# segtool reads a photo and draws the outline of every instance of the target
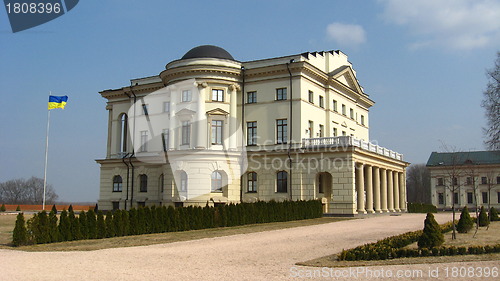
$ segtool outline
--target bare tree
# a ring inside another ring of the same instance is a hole
[[[493,171],[488,171],[486,174],[487,181],[486,183],[488,194],[487,198],[488,210],[488,217],[491,222],[491,191],[495,186],[494,178],[495,178],[496,173]],[[488,223],[487,230],[489,229],[489,225]]]
[[[27,180],[23,179],[16,179],[7,181],[0,184],[0,202],[10,204],[41,204],[43,199],[43,179],[35,177],[31,177],[31,178]],[[53,204],[58,198],[58,196],[51,185],[47,185],[46,190],[46,204]]]
[[[485,145],[491,150],[500,150],[500,52],[497,52],[497,58],[495,62],[495,66],[491,69],[487,71],[488,80],[487,89],[483,92],[484,98],[481,105],[485,110],[485,114],[487,119],[487,128],[483,129],[485,137]]]
[[[407,192],[408,202],[431,203],[431,195],[430,172],[428,168],[427,168],[425,164],[411,164],[407,169]]]
[[[476,224],[475,231],[473,238],[475,238],[478,231],[479,225],[479,210],[478,189],[478,173],[476,169],[476,164],[471,160],[469,159],[464,162],[467,166],[467,170],[466,174],[470,179],[470,184],[472,185],[473,189],[473,202],[475,205]]]

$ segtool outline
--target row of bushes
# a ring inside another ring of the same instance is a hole
[[[423,233],[422,229],[386,238],[373,243],[363,245],[350,249],[342,251],[338,256],[338,260],[346,260],[350,261],[357,260],[382,260],[396,258],[398,257],[398,250],[419,240]],[[448,222],[439,226],[442,233],[448,232],[452,230],[453,226],[452,222]]]
[[[4,212],[6,211],[6,207],[5,204],[2,204],[0,207],[0,212]],[[21,211],[21,209],[19,205],[17,205],[16,210],[17,211]]]
[[[431,204],[419,203],[414,203],[408,202],[407,204],[407,208],[409,213],[437,213],[437,207]]]
[[[48,214],[44,211],[36,214],[25,223],[24,216],[21,212],[18,216],[13,234],[13,242],[15,246],[31,244],[38,244],[85,239],[98,239],[110,237],[202,229],[260,223],[277,222],[317,218],[322,216],[322,203],[316,199],[308,201],[260,202],[252,203],[230,204],[214,207],[206,206],[202,208],[193,206],[177,208],[170,207],[144,207],[127,211],[123,210],[118,210],[104,214],[102,211],[89,210],[87,213],[83,211],[76,215],[70,206],[70,211],[62,210],[59,220],[54,209]]]

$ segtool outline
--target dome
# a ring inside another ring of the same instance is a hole
[[[224,49],[220,47],[211,45],[202,45],[193,48],[186,53],[181,59],[204,58],[217,58],[221,59],[234,60],[234,59],[231,54]]]

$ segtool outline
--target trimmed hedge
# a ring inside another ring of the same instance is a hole
[[[120,210],[104,213],[99,210],[95,213],[92,209],[87,212],[81,211],[77,218],[71,208],[69,214],[64,209],[57,225],[57,218],[53,210],[48,217],[45,211],[36,214],[29,219],[23,231],[21,225],[25,226],[24,219],[19,218],[16,227],[21,233],[16,230],[16,237],[23,237],[23,232],[26,236],[26,241],[19,243],[17,239],[15,245],[50,243],[52,242],[113,237],[121,236],[193,230],[221,227],[239,226],[239,225],[309,219],[322,217],[322,203],[318,200],[310,200],[308,201],[290,201],[278,202],[274,201],[250,203],[230,204],[214,207],[207,206],[203,207],[191,206],[178,208],[168,207],[148,207],[134,208],[128,211]]]
[[[409,213],[437,213],[437,207],[431,204],[419,203],[412,203],[408,202],[407,204],[407,208]]]

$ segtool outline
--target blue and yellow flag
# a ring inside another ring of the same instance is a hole
[[[64,108],[67,102],[68,98],[67,96],[49,96],[48,109],[49,110],[59,108],[65,109]]]

